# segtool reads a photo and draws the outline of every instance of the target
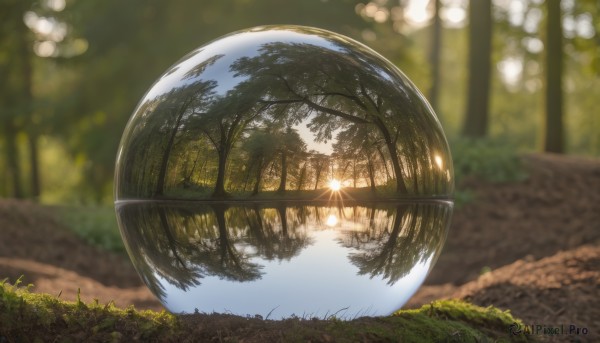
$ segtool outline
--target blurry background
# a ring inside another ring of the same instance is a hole
[[[75,0],[0,0],[0,197],[29,198],[48,204],[111,204],[114,162],[118,144],[127,120],[146,90],[167,68],[192,49],[231,31],[264,24],[294,24],[320,27],[350,36],[368,45],[395,63],[422,90],[436,111],[451,142],[459,177],[462,168],[473,169],[476,159],[503,161],[503,154],[542,151],[592,156],[600,156],[600,114],[595,105],[600,96],[600,21],[597,17],[600,4],[597,0],[546,0],[375,0],[371,2],[352,0],[208,0],[204,1],[112,0],[93,1]]]

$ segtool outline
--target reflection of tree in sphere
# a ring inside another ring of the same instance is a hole
[[[448,196],[454,190],[448,146],[436,117],[420,93],[397,68],[363,45],[327,31],[296,27],[266,27],[233,34],[194,51],[173,67],[151,88],[138,107],[127,128],[119,151],[116,194],[118,199],[145,198],[226,198],[262,195],[293,198],[302,193],[306,198],[326,189],[330,180],[336,180],[349,196],[363,196],[368,193],[394,198],[411,196]]]
[[[120,226],[132,260],[146,283],[168,306],[174,288],[185,293],[210,286],[213,277],[224,283],[250,285],[272,279],[272,263],[294,263],[329,236],[344,262],[358,268],[354,275],[389,287],[406,287],[406,277],[414,279],[407,298],[423,280],[414,276],[416,264],[425,276],[440,250],[449,218],[454,182],[449,148],[436,116],[419,91],[395,66],[367,47],[348,38],[323,30],[295,26],[261,27],[234,33],[192,51],[163,75],[144,96],[126,127],[117,156],[115,190]],[[390,226],[373,232],[373,218],[364,218],[365,212],[350,219],[342,215],[348,206],[376,209],[381,201],[391,206]],[[407,207],[408,201],[443,201],[442,204]],[[348,243],[367,236],[374,235],[363,244]],[[323,210],[337,208],[339,213],[327,213]],[[183,201],[194,201],[195,206],[182,205]],[[327,230],[337,232],[332,239]],[[441,214],[431,216],[422,211]]]

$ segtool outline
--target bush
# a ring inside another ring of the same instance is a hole
[[[57,213],[60,221],[73,232],[90,244],[106,250],[121,253],[125,253],[126,251],[121,238],[117,222],[114,208],[110,207],[94,207],[72,206],[57,207]]]
[[[492,182],[507,182],[524,180],[527,176],[516,148],[507,143],[491,139],[477,139],[461,138],[452,141],[450,145],[452,149],[454,169],[456,182],[459,188],[464,181],[470,178],[474,178]]]

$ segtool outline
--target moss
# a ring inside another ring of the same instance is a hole
[[[106,342],[117,341],[126,337],[130,339],[143,339],[155,337],[168,337],[179,329],[178,321],[176,317],[165,312],[137,311],[132,307],[125,309],[119,309],[111,303],[102,305],[97,302],[86,304],[80,301],[74,302],[66,302],[46,294],[29,293],[28,288],[20,288],[3,282],[0,286],[0,342],[45,342],[50,341],[65,342],[89,340]]]
[[[494,337],[499,340],[526,341],[527,337],[521,336],[508,336],[510,324],[516,323],[523,324],[520,320],[516,319],[507,311],[502,311],[493,307],[484,308],[470,304],[466,302],[457,300],[446,300],[444,301],[436,301],[417,310],[408,310],[398,311],[393,315],[404,317],[408,325],[405,330],[415,336],[413,341],[418,341],[418,337],[425,337],[429,340],[435,341],[446,340],[448,336],[448,332],[452,332],[450,340],[479,342]]]
[[[402,310],[389,317],[361,318],[350,321],[343,321],[333,318],[326,320],[291,318],[279,321],[263,320],[259,318],[217,314],[200,314],[176,316],[166,312],[138,311],[131,307],[124,309],[117,308],[111,303],[104,305],[95,302],[87,304],[80,301],[66,302],[46,294],[30,293],[27,287],[22,288],[2,282],[0,286],[0,342],[73,342],[84,341],[113,342],[126,341],[161,342],[226,341],[242,341],[259,342],[270,341],[303,342],[308,341],[317,342],[384,341],[397,342],[451,341],[464,342],[527,341],[531,336],[509,336],[508,327],[515,322],[520,322],[507,313],[494,308],[481,308],[458,300],[436,301],[417,310]]]

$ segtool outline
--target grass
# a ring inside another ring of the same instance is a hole
[[[121,253],[126,253],[119,231],[114,208],[106,206],[104,207],[99,206],[95,207],[73,206],[57,206],[56,212],[60,221],[73,232],[90,244],[109,251]]]
[[[456,183],[460,186],[463,181],[468,178],[477,178],[493,183],[521,181],[528,177],[522,165],[520,156],[516,148],[504,142],[488,138],[474,139],[462,138],[451,141],[453,161]]]
[[[366,317],[344,322],[333,317],[327,320],[304,318],[291,318],[279,321],[265,320],[259,318],[217,314],[198,314],[178,316],[166,312],[138,311],[131,307],[124,309],[117,308],[111,303],[104,305],[97,302],[86,304],[80,301],[66,302],[50,295],[31,293],[28,289],[0,281],[0,342],[72,342],[77,341],[106,342],[129,341],[162,342],[226,341],[264,342],[268,341],[305,342],[395,341],[408,342],[524,342],[531,341],[531,336],[511,336],[508,329],[512,323],[522,323],[509,314],[492,307],[482,308],[459,300],[437,301],[416,310],[401,310],[388,317]]]
[[[470,179],[481,180],[492,183],[518,182],[526,179],[528,176],[526,171],[522,164],[520,156],[516,148],[505,142],[487,138],[473,139],[464,137],[459,139],[455,139],[451,141],[455,179],[457,187],[454,195],[455,199],[455,208],[459,209],[464,205],[472,202],[476,200],[476,196],[466,185]]]

